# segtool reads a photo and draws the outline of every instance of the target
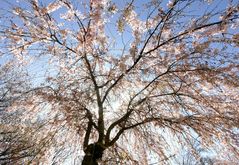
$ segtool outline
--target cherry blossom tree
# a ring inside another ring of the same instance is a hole
[[[233,162],[238,161],[239,89],[239,62],[238,49],[239,5],[238,1],[169,0],[149,0],[145,1],[133,0],[126,1],[96,0],[84,0],[80,1],[62,0],[43,1],[39,0],[20,0],[13,5],[12,1],[5,0],[1,12],[1,25],[0,29],[1,45],[0,55],[4,62],[10,61],[15,63],[27,73],[26,81],[29,83],[19,97],[7,108],[8,113],[21,110],[19,130],[26,128],[31,135],[29,141],[39,148],[29,161],[48,164],[73,164],[92,165],[100,163],[105,164],[131,164],[172,163],[179,153],[180,147],[185,147],[196,160],[200,160],[200,154],[191,143],[192,139],[196,139],[201,148],[217,153],[216,157],[223,155],[222,160]]]
[[[8,111],[8,108],[12,106],[16,100],[23,99],[24,93],[29,85],[26,78],[27,76],[25,72],[19,67],[16,69],[17,64],[10,61],[7,61],[1,65],[0,70],[0,164],[7,164],[24,163],[24,160],[28,162],[33,158],[39,153],[41,145],[36,144],[35,138],[31,134],[36,130],[39,132],[40,125],[29,125],[27,128],[20,124],[21,122],[21,109],[16,109],[13,111]],[[44,142],[43,138],[41,142]]]

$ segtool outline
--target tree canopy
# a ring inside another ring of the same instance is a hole
[[[15,163],[62,164],[80,164],[84,165],[105,164],[176,164],[185,164],[189,160],[194,163],[206,160],[205,155],[210,156],[215,160],[233,163],[239,160],[238,143],[239,127],[239,48],[239,5],[238,1],[188,0],[125,0],[121,1],[107,0],[19,0],[15,3],[9,0],[3,0],[0,10],[0,73],[1,77],[0,82],[0,125],[2,132],[0,132],[0,162]],[[190,158],[183,157],[188,154]]]

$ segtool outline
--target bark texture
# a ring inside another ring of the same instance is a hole
[[[82,162],[82,165],[98,165],[98,164],[97,160],[101,159],[103,155],[104,149],[105,148],[101,145],[97,143],[93,143],[93,144],[88,145],[85,151],[85,155]]]

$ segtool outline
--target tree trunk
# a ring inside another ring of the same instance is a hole
[[[85,155],[83,161],[82,160],[82,165],[98,165],[97,160],[95,159],[93,159],[92,155]]]
[[[104,150],[104,147],[101,145],[97,143],[93,143],[93,144],[88,145],[85,151],[85,155],[82,162],[82,165],[98,165],[97,160],[102,158]]]

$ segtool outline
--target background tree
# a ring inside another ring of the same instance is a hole
[[[22,118],[22,114],[25,110],[20,108],[16,108],[12,111],[11,108],[15,104],[22,104],[18,102],[24,101],[25,97],[24,98],[25,92],[29,91],[29,85],[27,79],[27,73],[18,65],[19,64],[1,57],[5,62],[0,67],[0,164],[21,164],[25,162],[29,162],[37,156],[42,151],[47,140],[49,141],[49,135],[43,134],[37,138],[42,140],[38,141],[37,142],[35,135],[40,134],[43,126],[43,124],[38,122],[38,123],[33,124],[25,122],[25,124],[21,123]]]
[[[0,163],[3,164],[10,163],[14,156],[9,157],[9,154],[14,154],[14,148],[16,153],[18,148],[19,150],[24,148],[23,147],[14,147],[17,142],[18,144],[18,139],[15,137],[19,135],[17,133],[16,135],[16,130],[13,130],[13,125],[11,124],[15,123],[15,126],[20,126],[17,124],[19,121],[16,116],[20,113],[16,112],[9,113],[7,112],[7,108],[11,106],[12,102],[19,97],[22,93],[22,88],[26,86],[25,83],[24,74],[20,72],[20,68],[19,71],[14,70],[13,65],[14,64],[8,61],[9,62],[3,63],[0,67],[0,131]]]
[[[14,111],[20,108],[24,110],[21,116],[21,123],[33,125],[37,123],[44,123],[44,127],[39,131],[31,131],[36,133],[34,137],[41,143],[45,133],[50,136],[43,148],[31,161],[50,163],[68,163],[97,164],[101,158],[104,164],[120,163],[131,164],[148,164],[155,162],[171,163],[169,158],[176,154],[179,145],[187,147],[194,156],[198,158],[198,153],[191,144],[191,139],[197,139],[201,146],[205,148],[216,148],[220,146],[225,151],[229,151],[223,159],[233,162],[238,160],[238,127],[239,123],[238,104],[239,81],[238,68],[238,45],[239,5],[236,1],[219,1],[174,0],[170,1],[150,0],[144,2],[135,0],[117,2],[106,0],[75,1],[65,0],[57,0],[49,2],[34,0],[13,4],[6,0],[2,11],[1,39],[1,56],[3,60],[15,61],[28,72],[28,80],[31,84],[23,93],[24,97],[15,100],[7,111]]]

